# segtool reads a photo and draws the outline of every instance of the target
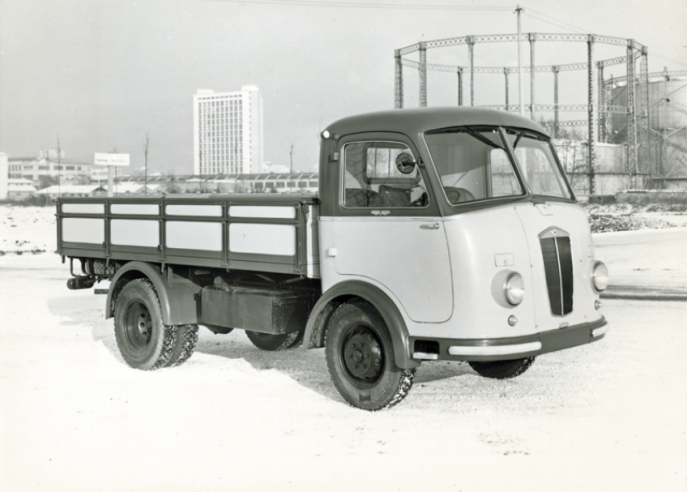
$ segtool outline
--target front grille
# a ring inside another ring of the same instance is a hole
[[[544,267],[551,310],[552,314],[556,316],[563,316],[573,311],[573,267],[570,237],[566,232],[556,228],[552,228],[545,231],[539,236],[543,257]]]

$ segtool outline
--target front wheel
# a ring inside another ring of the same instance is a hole
[[[326,333],[325,347],[327,364],[332,381],[340,394],[350,405],[370,411],[374,411],[394,406],[406,397],[412,386],[416,369],[402,369],[397,367],[394,360],[393,346],[389,331],[383,319],[371,305],[365,302],[352,302],[341,305],[333,314]]]
[[[484,362],[469,362],[469,364],[479,375],[490,378],[497,379],[508,379],[516,377],[524,373],[533,363],[536,357],[530,357],[519,359]]]

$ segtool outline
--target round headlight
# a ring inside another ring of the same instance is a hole
[[[514,306],[519,305],[523,300],[525,292],[523,278],[518,272],[511,272],[506,278],[503,289],[505,297],[508,303]]]
[[[597,261],[594,265],[592,272],[592,282],[594,287],[597,291],[601,291],[605,290],[608,285],[608,270],[605,264],[601,261]]]

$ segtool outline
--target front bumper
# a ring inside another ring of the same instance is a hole
[[[590,343],[602,339],[608,329],[607,321],[602,316],[599,320],[589,323],[583,323],[560,329],[556,329],[525,336],[517,337],[486,339],[430,339],[419,337],[410,337],[409,342],[412,352],[411,357],[416,360],[490,361],[516,359],[535,356]]]

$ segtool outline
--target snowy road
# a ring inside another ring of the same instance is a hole
[[[604,301],[611,331],[600,343],[540,357],[525,375],[507,382],[482,379],[463,363],[423,364],[408,399],[389,411],[369,413],[346,406],[329,381],[322,350],[264,353],[252,347],[242,331],[220,336],[203,329],[196,353],[183,367],[147,373],[127,368],[116,350],[111,320],[102,319],[103,298],[88,291],[68,291],[65,284],[69,271],[51,254],[0,257],[0,491],[85,491],[376,490],[516,490],[684,491],[687,487],[687,357],[686,302]]]
[[[608,264],[611,279],[607,295],[636,295],[644,298],[652,296],[687,299],[687,227],[671,229],[605,233],[593,235],[596,256]]]

